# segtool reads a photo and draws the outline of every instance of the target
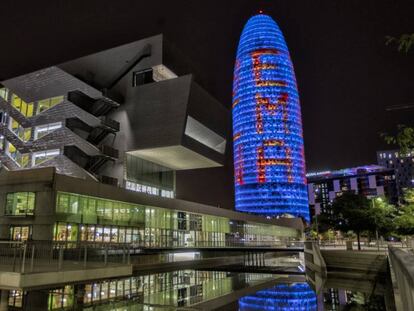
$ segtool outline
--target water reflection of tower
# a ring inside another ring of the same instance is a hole
[[[293,67],[285,41],[279,28],[272,18],[263,14],[251,17],[242,31],[235,64],[233,90],[233,131],[236,209],[240,211],[275,217],[289,215],[303,218],[309,222],[309,212],[307,196],[301,115],[298,92]]]
[[[315,292],[310,287],[307,283],[295,283],[293,284],[280,284],[268,289],[260,291],[253,295],[244,297],[239,300],[239,310],[242,311],[277,310],[317,311],[317,300]]]

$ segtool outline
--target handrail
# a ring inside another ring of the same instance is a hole
[[[397,292],[400,297],[405,310],[414,310],[414,294],[413,296],[414,288],[414,254],[412,250],[402,249],[397,248],[393,247],[389,247],[388,253],[392,270],[394,272],[396,283],[397,281],[398,292]]]

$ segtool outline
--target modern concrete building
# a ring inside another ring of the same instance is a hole
[[[300,219],[271,220],[195,203],[175,199],[175,170],[216,167],[223,165],[226,148],[226,130],[229,113],[211,95],[195,82],[188,66],[169,48],[162,36],[158,35],[1,82],[0,94],[1,132],[0,213],[0,238],[15,240],[31,239],[52,241],[106,243],[127,243],[141,247],[196,247],[201,246],[224,247],[230,245],[253,245],[281,243],[300,238],[303,227]]]
[[[0,161],[7,170],[17,170],[42,167],[56,167],[58,173],[126,187],[132,190],[173,197],[175,184],[175,170],[213,167],[223,165],[226,144],[225,133],[229,112],[201,87],[195,82],[188,66],[182,62],[173,50],[168,48],[162,35],[149,38],[111,49],[1,82],[3,86],[0,90],[1,136],[1,146]]]
[[[350,168],[334,171],[327,171],[311,173],[307,173],[309,202],[312,215],[317,215],[323,213],[332,215],[331,204],[336,197],[347,191],[351,191],[355,193],[360,193],[370,198],[381,196],[387,197],[391,203],[396,203],[398,199],[395,174],[393,169],[389,169],[381,166],[372,165]]]
[[[260,217],[181,200],[165,198],[136,192],[106,184],[57,174],[54,167],[13,172],[3,171],[0,175],[0,224],[0,239],[22,240],[26,239],[71,242],[111,243],[116,244],[128,243],[136,247],[165,248],[180,247],[211,247],[272,245],[277,244],[284,245],[288,242],[300,239],[303,227],[300,219],[281,219],[269,220]]]

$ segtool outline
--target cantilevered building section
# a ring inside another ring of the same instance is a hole
[[[298,93],[293,67],[285,41],[277,24],[267,15],[260,14],[251,18],[247,23],[242,33],[237,53],[234,73],[233,96],[233,127],[236,205],[238,211],[261,214],[272,217],[283,216],[289,216],[302,217],[309,222],[309,213],[307,197],[301,115]]]
[[[0,160],[4,169],[15,170],[44,167],[55,167],[58,173],[121,186],[136,191],[173,198],[175,190],[175,171],[180,170],[223,166],[226,143],[226,126],[228,119],[228,111],[195,81],[189,65],[182,61],[178,52],[166,43],[162,35],[152,37],[90,55],[1,82],[0,89]]]
[[[304,226],[299,219],[267,219],[211,206],[175,199],[175,170],[216,167],[223,165],[226,145],[226,130],[229,114],[227,110],[194,80],[191,66],[184,63],[166,43],[162,36],[158,35],[1,82],[0,95],[0,149],[0,239],[21,240],[43,240],[73,243],[117,243],[142,248],[178,247],[279,246],[287,246],[292,241],[299,240]]]

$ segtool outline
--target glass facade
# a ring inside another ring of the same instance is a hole
[[[31,128],[24,128],[15,120],[11,117],[10,116],[9,124],[9,128],[18,138],[24,142],[26,142],[30,140],[31,138],[31,132],[32,134]]]
[[[34,132],[34,140],[39,139],[56,130],[62,127],[62,122],[57,122],[53,123],[43,125],[37,126],[36,125]]]
[[[46,110],[53,107],[58,104],[62,102],[64,100],[64,96],[59,96],[51,98],[50,98],[38,101],[37,104],[37,114],[41,113]]]
[[[129,203],[70,193],[58,192],[56,206],[57,222],[54,229],[54,239],[58,241],[108,243],[132,243],[140,246],[151,247],[175,247],[214,246],[223,247],[227,246],[275,244],[282,243],[289,239],[298,237],[298,231],[294,229],[264,224],[232,221],[228,218],[166,209],[162,208]]]
[[[21,290],[10,290],[9,293],[8,302],[8,306],[12,307],[19,308],[23,307],[23,299],[24,301],[25,292]]]
[[[6,151],[10,158],[14,160],[20,167],[25,168],[30,164],[30,155],[28,154],[23,154],[19,152],[15,146],[6,140]]]
[[[175,172],[168,168],[149,161],[144,160],[128,153],[126,153],[125,158],[126,162],[125,179],[126,181],[125,185],[126,189],[139,192],[171,198],[174,198],[175,178]]]
[[[46,99],[34,102],[27,103],[21,98],[6,88],[0,88],[0,97],[11,105],[14,109],[18,111],[26,118],[30,118],[64,101],[65,97],[61,96]],[[3,136],[1,136],[0,149],[4,149],[9,157],[15,161],[17,165],[23,168],[33,167],[46,161],[60,154],[60,149],[49,150],[33,153],[21,153],[14,145]],[[6,117],[6,113],[1,112],[1,122],[4,123],[4,122],[8,123],[8,129],[20,139],[24,143],[41,138],[46,135],[62,127],[62,122],[57,122],[40,126],[24,128],[18,121],[11,117]]]
[[[74,303],[75,296],[74,295],[74,287],[69,285],[67,285],[62,288],[56,289],[49,292],[48,303],[48,310],[65,310],[69,308],[73,307]]]
[[[92,310],[94,306],[103,305],[115,300],[126,300],[133,301],[137,304],[141,304],[157,306],[166,306],[183,307],[231,293],[234,288],[237,284],[238,278],[225,272],[208,271],[181,270],[169,272],[135,276],[124,278],[106,280],[102,280],[82,285],[83,289],[81,293],[83,297],[83,307]],[[74,285],[68,285],[61,288],[49,291],[49,310],[62,310],[62,308],[70,308],[74,306],[75,290]],[[252,278],[259,281],[267,278],[270,276],[265,274],[259,275],[249,274],[242,277],[244,282],[250,282]],[[110,310],[110,305],[104,310]]]
[[[17,241],[24,241],[29,240],[31,239],[32,231],[32,226],[10,225],[10,240]]]
[[[48,109],[64,101],[65,97],[63,96],[59,96],[28,103],[26,102],[16,94],[12,93],[9,89],[5,88],[0,88],[0,97],[11,104],[11,106],[21,113],[24,117],[31,117],[37,114],[39,114]]]
[[[6,196],[6,206],[5,213],[6,215],[19,216],[34,215],[35,203],[35,192],[16,192],[14,193],[8,193]]]
[[[34,107],[33,103],[26,103],[25,101],[15,94],[11,94],[11,105],[18,111],[23,115],[26,117],[32,117],[34,114]]]

